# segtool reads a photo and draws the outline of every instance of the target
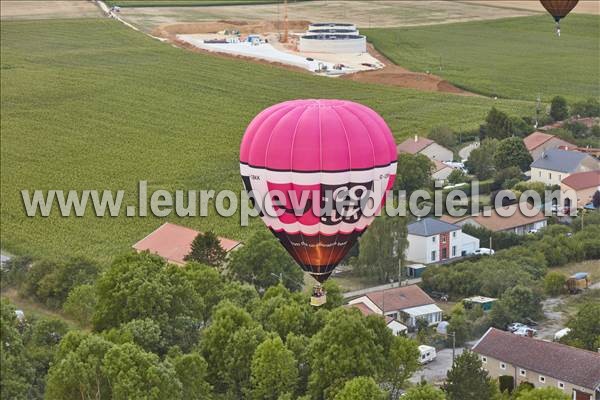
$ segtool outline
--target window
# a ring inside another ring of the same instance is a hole
[[[457,232],[455,231],[453,232],[452,233],[453,237],[455,238],[457,234]]]
[[[436,238],[434,235],[432,238],[432,242],[436,243],[434,242],[436,242]]]
[[[548,178],[551,179],[552,179],[552,174],[550,173],[548,173]]]
[[[562,176],[560,173],[558,176],[558,180],[561,181],[562,180]]]
[[[506,364],[501,362],[500,365],[500,369],[505,370],[506,368]]]
[[[539,378],[539,382],[541,383],[545,383],[545,379],[546,380],[544,376],[540,375]]]
[[[520,369],[519,371],[519,375],[525,377],[526,375],[526,371],[524,369]]]
[[[560,389],[564,390],[565,386],[565,384],[564,383],[559,381],[557,385],[559,389]]]
[[[452,256],[455,257],[456,255],[456,246],[452,246]]]
[[[431,260],[434,261],[436,260],[436,251],[432,251],[431,254]]]
[[[487,363],[487,357],[483,356],[481,357],[482,363]]]

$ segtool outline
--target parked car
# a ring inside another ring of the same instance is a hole
[[[554,336],[554,341],[559,341],[565,336],[569,334],[571,330],[570,328],[563,328],[555,333]]]
[[[478,255],[494,255],[495,251],[493,249],[485,248],[480,248],[476,250],[475,250],[473,254]]]
[[[436,349],[433,347],[425,345],[419,345],[418,347],[420,354],[419,363],[424,364],[431,362],[436,359],[437,355],[436,353]]]
[[[507,330],[511,332],[514,332],[520,329],[524,328],[528,328],[528,326],[524,324],[517,322],[516,322],[507,326]]]
[[[525,328],[520,328],[512,333],[518,336],[528,337],[532,337],[537,335],[537,330],[534,329],[530,327],[523,327]]]

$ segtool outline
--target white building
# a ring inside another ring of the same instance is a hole
[[[462,227],[433,218],[426,218],[408,225],[408,235],[407,237],[409,245],[407,253],[407,260],[414,262],[428,264],[455,258],[471,254],[480,247],[479,239],[462,232]]]
[[[546,151],[536,160],[531,165],[531,182],[541,182],[548,186],[553,185],[560,185],[562,180],[574,173],[584,172],[596,170],[600,170],[600,161],[589,155],[578,151],[573,151],[557,149],[551,149]]]
[[[419,154],[423,154],[432,160],[436,160],[441,162],[448,161],[452,161],[454,156],[452,150],[446,148],[427,138],[420,137],[416,134],[414,138],[410,138],[399,144],[397,147],[398,153]]]
[[[366,308],[373,313],[383,315],[394,319],[409,327],[415,327],[417,319],[422,319],[428,321],[429,325],[435,325],[442,321],[442,310],[436,305],[434,300],[416,285],[408,285],[410,286],[399,287],[383,290],[374,291],[350,301],[349,304],[360,309]]]

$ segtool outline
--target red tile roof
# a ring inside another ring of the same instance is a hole
[[[502,331],[491,327],[472,349],[476,353],[509,363],[517,367],[557,379],[557,380],[584,387],[593,391],[600,385],[600,353],[580,349],[560,344],[527,337],[521,337],[508,332]]]
[[[570,175],[566,178],[562,180],[562,183],[566,185],[575,190],[579,190],[596,187],[596,188],[600,188],[600,171],[590,171],[586,172],[575,173]]]
[[[452,167],[450,167],[442,162],[441,162],[438,160],[432,160],[434,165],[434,173],[436,173],[446,168],[451,168],[452,170]]]
[[[388,289],[383,291],[371,292],[365,295],[376,305],[385,312],[390,312],[415,307],[432,304],[435,304],[435,301],[417,285],[410,285],[396,288]]]
[[[518,204],[514,204],[506,207],[502,207],[503,213],[510,215],[506,217],[499,215],[495,209],[491,210],[491,214],[487,216],[480,214],[472,216],[454,217],[445,215],[440,218],[442,221],[453,224],[470,219],[486,229],[496,232],[507,230],[545,220],[546,217],[541,209],[534,216],[526,216],[521,212]],[[532,206],[526,205],[527,209],[532,209]]]
[[[410,138],[399,144],[397,148],[399,153],[405,153],[414,154],[418,153],[430,145],[435,142],[433,140],[421,137],[416,136],[415,138]]]
[[[356,304],[347,305],[349,309],[350,308],[355,308],[359,310],[364,316],[375,315],[380,315],[382,314],[377,314],[367,306],[363,303],[354,303]],[[394,318],[386,315],[385,320],[386,324],[388,324],[394,320]]]
[[[132,246],[138,251],[143,251],[147,250],[162,257],[168,261],[179,264],[184,264],[186,255],[190,253],[192,242],[200,232],[193,229],[170,223],[166,223]],[[227,252],[229,252],[241,243],[230,239],[219,237],[221,247]]]
[[[542,144],[555,137],[554,135],[548,134],[542,132],[536,131],[524,138],[523,141],[528,151],[531,151],[542,145]]]

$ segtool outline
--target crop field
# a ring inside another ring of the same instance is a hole
[[[228,6],[233,5],[265,4],[276,3],[281,2],[281,0],[109,0],[105,2],[110,6],[131,7],[186,7],[209,6],[217,6],[224,5]],[[299,0],[302,1],[309,1],[307,0]]]
[[[551,17],[545,15],[481,22],[470,22],[422,27],[362,30],[377,49],[399,65],[415,71],[430,71],[446,79],[455,85],[473,92],[507,98],[532,100],[540,94],[545,101],[556,95],[562,95],[571,100],[600,96],[600,16],[588,15],[569,15],[562,24],[562,35],[559,39],[553,34],[554,24]]]
[[[243,240],[263,223],[253,219],[249,228],[240,228],[239,217],[221,218],[211,207],[207,218],[185,218],[125,217],[124,206],[119,217],[94,217],[89,207],[85,217],[60,217],[56,209],[49,217],[26,218],[20,193],[22,189],[63,190],[105,189],[126,190],[125,205],[138,203],[136,189],[139,180],[147,180],[149,190],[228,189],[238,191],[242,188],[238,166],[239,143],[247,123],[262,109],[277,102],[293,98],[340,97],[362,102],[382,114],[399,140],[409,135],[426,133],[432,126],[444,124],[457,129],[477,127],[493,104],[514,115],[532,115],[534,103],[420,92],[314,76],[265,65],[194,53],[154,40],[107,19],[8,21],[1,24],[1,191],[2,248],[16,254],[27,254],[60,258],[79,254],[106,262],[167,220],[203,230],[212,229],[220,235]]]

